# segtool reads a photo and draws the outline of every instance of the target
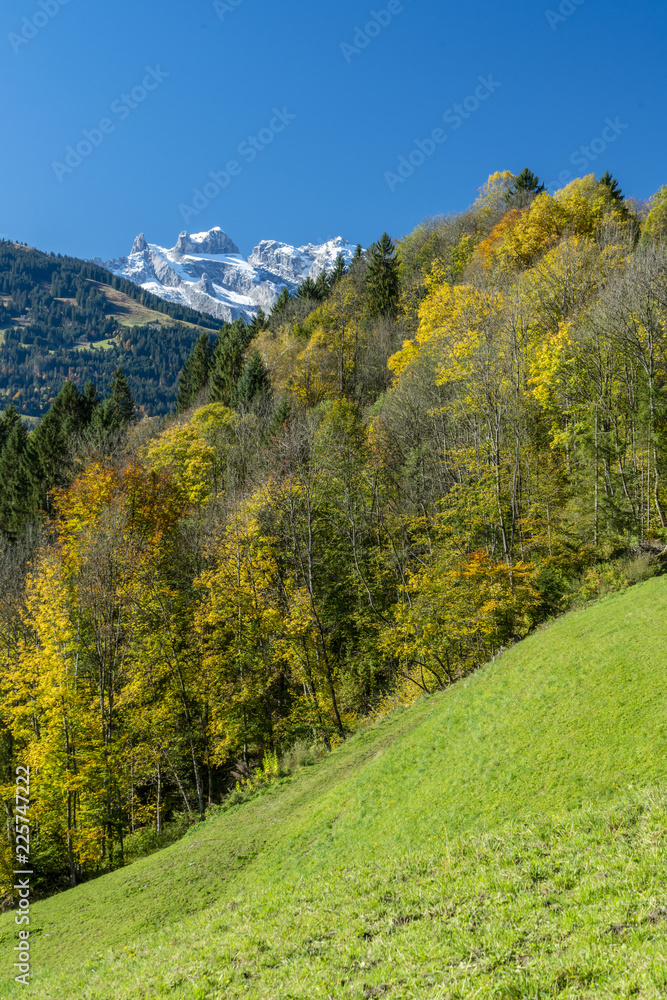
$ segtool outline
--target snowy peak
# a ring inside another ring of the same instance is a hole
[[[198,255],[209,254],[213,255],[224,254],[239,254],[239,249],[227,234],[218,226],[209,231],[196,234],[188,234],[185,230],[181,233],[172,252],[184,255]]]
[[[135,239],[132,247],[131,254],[140,253],[147,249],[147,245],[144,234],[140,233]]]
[[[249,264],[267,270],[288,282],[299,284],[309,277],[316,279],[322,271],[332,269],[339,254],[342,253],[348,264],[355,249],[341,237],[320,245],[309,244],[297,249],[286,244],[270,240],[262,241],[253,251],[249,258]]]
[[[214,316],[224,322],[231,322],[240,316],[251,318],[260,308],[269,313],[283,289],[293,292],[307,277],[317,278],[321,272],[332,270],[340,253],[348,266],[354,254],[354,246],[340,237],[323,244],[308,244],[298,248],[272,240],[261,241],[246,261],[233,241],[219,226],[208,231],[195,234],[181,233],[174,247],[169,249],[148,243],[142,232],[135,238],[130,255],[106,262],[94,259],[113,273],[131,281],[165,300],[179,303]]]

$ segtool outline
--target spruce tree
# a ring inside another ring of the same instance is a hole
[[[296,293],[297,297],[300,299],[316,301],[321,298],[321,287],[318,287],[311,277],[307,277],[299,286]]]
[[[610,173],[607,169],[604,174],[599,178],[599,183],[607,188],[610,195],[614,201],[621,203],[625,200],[618,181]]]
[[[123,430],[135,419],[136,413],[135,402],[125,375],[119,367],[112,378],[104,405],[105,415],[105,423],[110,430],[117,431]]]
[[[290,303],[290,294],[287,288],[284,288],[281,292],[271,312],[271,320],[279,319],[286,314]]]
[[[527,194],[538,195],[546,191],[546,187],[541,182],[539,177],[526,167],[520,174],[516,176],[510,186],[506,196],[506,200],[511,200],[515,197]]]
[[[0,453],[8,440],[16,424],[20,421],[20,417],[14,405],[10,404],[2,414],[0,421]]]
[[[49,510],[48,494],[54,489],[63,487],[69,483],[74,473],[74,465],[77,448],[87,429],[90,420],[88,401],[72,382],[66,381],[47,413],[30,435],[22,462],[25,479],[29,493],[30,504],[36,509]]]
[[[241,318],[221,330],[212,359],[208,397],[210,402],[220,402],[229,407],[233,406],[236,385],[243,369],[244,353],[250,341],[251,332],[249,328]]]
[[[259,351],[255,348],[250,355],[244,367],[235,389],[234,396],[234,407],[239,408],[246,408],[260,396],[269,394],[270,388],[270,378]]]
[[[88,438],[92,444],[102,452],[107,453],[117,444],[123,433],[136,416],[134,400],[126,378],[121,369],[117,369],[110,384],[107,396],[103,403],[94,405],[88,431]]]
[[[30,483],[26,475],[25,462],[28,445],[28,435],[23,422],[19,419],[15,424],[0,455],[0,482],[2,486],[0,493],[0,529],[9,538],[17,538],[29,521],[35,517],[37,509]]]
[[[66,381],[44,419],[38,428],[47,422],[56,424],[61,430],[64,438],[69,439],[83,432],[88,421],[88,402],[85,395],[81,394],[71,381]]]
[[[268,319],[263,311],[260,307],[256,313],[252,318],[248,326],[249,335],[251,340],[268,328]]]
[[[177,390],[177,412],[183,412],[189,408],[208,384],[212,365],[213,350],[208,333],[203,332],[199,337],[190,356],[186,362],[179,378]],[[224,327],[219,336],[223,337]]]
[[[333,268],[328,279],[330,288],[333,288],[344,277],[347,272],[347,268],[342,253],[339,253],[337,257]]]
[[[399,265],[395,255],[395,248],[390,236],[385,232],[380,239],[370,247],[367,254],[368,266],[366,281],[366,305],[368,315],[372,317],[386,316],[395,318],[397,311],[400,288]]]
[[[83,407],[85,412],[86,422],[88,425],[92,419],[94,411],[100,404],[96,387],[89,379],[84,386],[83,397]]]
[[[326,270],[324,270],[319,274],[315,284],[317,291],[317,296],[318,300],[322,300],[326,299],[329,293],[329,282]]]

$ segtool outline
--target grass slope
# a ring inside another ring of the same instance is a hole
[[[540,997],[667,996],[664,956],[667,952],[667,814],[660,788],[667,775],[667,650],[664,642],[667,578],[658,578],[569,615],[523,642],[468,680],[364,730],[325,759],[249,802],[194,828],[182,841],[130,867],[36,905],[32,911],[33,984],[29,995],[41,998],[171,998],[199,1000],[227,997]],[[21,995],[10,979],[15,930],[10,913],[0,919],[0,996]]]
[[[114,316],[123,327],[129,327],[153,323],[163,327],[176,325],[177,321],[165,313],[156,311],[144,305],[120,291],[102,283],[90,279],[86,280],[104,294],[109,304],[107,314]],[[200,332],[206,330],[210,333],[210,323],[205,327],[182,320],[182,324]]]

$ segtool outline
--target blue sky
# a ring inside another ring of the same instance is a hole
[[[425,216],[465,209],[492,170],[530,167],[545,180],[610,168],[628,196],[647,197],[667,181],[666,63],[667,9],[655,0],[637,0],[631,5],[613,0],[474,0],[463,3],[420,0],[339,0],[326,4],[303,0],[133,0],[97,3],[83,0],[4,0],[0,12],[0,105],[3,125],[0,149],[0,233],[49,251],[108,258],[128,252],[135,234],[144,230],[149,241],[172,246],[182,228],[195,232],[221,225],[247,254],[261,238],[303,244],[337,236],[368,244],[385,230],[400,238]]]

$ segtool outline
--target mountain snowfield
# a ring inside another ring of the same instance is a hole
[[[147,243],[143,233],[136,237],[130,255],[105,262],[96,257],[93,262],[102,265],[114,274],[127,279],[165,300],[181,304],[211,315],[224,322],[231,322],[239,317],[252,317],[260,308],[269,314],[284,287],[292,292],[308,277],[316,279],[323,270],[331,271],[340,253],[349,266],[355,247],[340,237],[320,245],[309,244],[298,248],[272,240],[261,241],[246,261],[236,244],[219,226],[209,231],[195,234],[181,233],[174,247],[170,249]]]

